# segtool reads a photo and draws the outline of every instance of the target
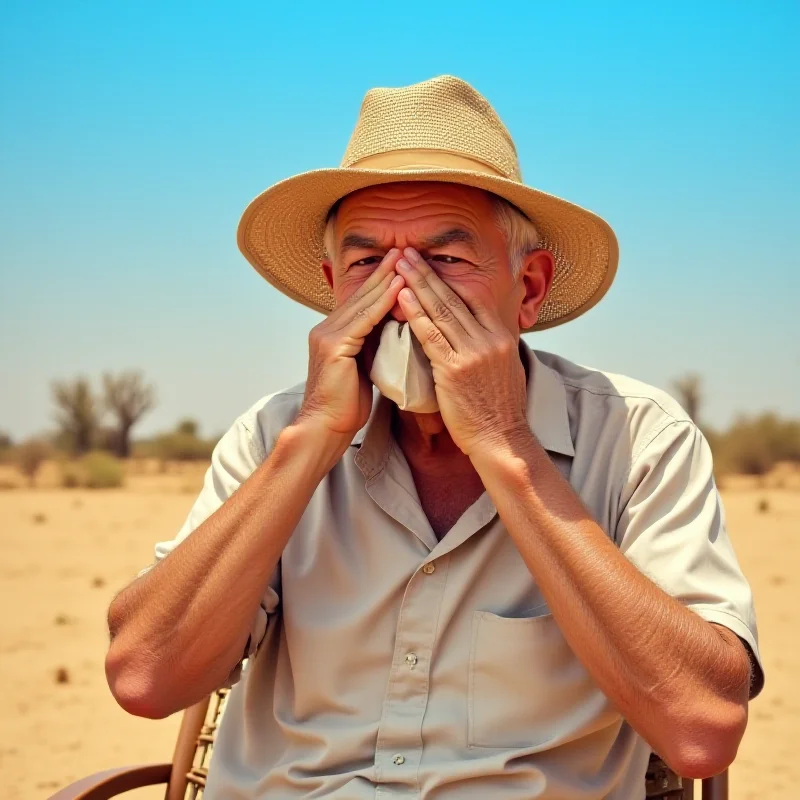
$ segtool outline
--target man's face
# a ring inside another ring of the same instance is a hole
[[[372,187],[353,193],[342,200],[337,211],[331,257],[321,265],[339,307],[369,278],[389,249],[411,247],[418,251],[450,288],[466,302],[473,300],[495,313],[514,336],[534,324],[549,289],[553,273],[553,258],[547,250],[538,250],[527,256],[517,277],[512,274],[505,237],[497,225],[494,205],[489,194],[475,188],[446,183],[406,182]],[[381,322],[366,339],[359,358],[366,375],[371,371],[383,327]],[[407,319],[397,303],[389,313],[400,323]]]
[[[465,300],[473,298],[495,311],[513,333],[519,334],[519,312],[525,293],[524,281],[515,280],[510,267],[505,238],[497,226],[490,196],[481,190],[448,183],[397,183],[368,188],[349,195],[340,203],[335,224],[335,253],[323,265],[337,304],[341,304],[366,281],[389,249],[411,247],[417,250],[451,288]],[[399,322],[406,318],[398,304],[390,312]]]

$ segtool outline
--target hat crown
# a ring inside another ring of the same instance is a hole
[[[376,155],[405,150],[442,151],[482,162],[504,177],[518,182],[522,181],[516,149],[510,134],[488,101],[468,83],[456,77],[445,75],[406,87],[394,88],[374,88],[367,92],[362,103],[358,120],[341,163],[344,168],[356,166],[361,160]]]

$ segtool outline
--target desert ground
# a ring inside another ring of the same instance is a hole
[[[112,596],[152,560],[153,543],[174,536],[200,487],[204,466],[170,466],[164,471],[156,465],[141,464],[132,467],[124,489],[91,491],[57,489],[54,464],[43,470],[35,488],[28,488],[11,467],[0,467],[0,542],[3,556],[0,562],[0,685],[6,694],[0,719],[0,770],[3,800],[42,800],[71,780],[111,766],[169,760],[179,722],[178,715],[161,722],[132,718],[116,706],[105,684],[103,662],[106,645],[105,611]],[[800,476],[788,471],[763,480],[728,478],[723,491],[731,537],[755,592],[762,650],[767,674],[766,689],[751,705],[749,727],[730,776],[732,799],[789,800],[800,795],[800,604]],[[153,800],[164,796],[159,789],[146,789],[126,795],[134,800]]]

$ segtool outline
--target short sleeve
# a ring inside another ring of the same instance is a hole
[[[727,533],[723,505],[714,481],[711,451],[703,435],[692,422],[676,421],[668,424],[653,436],[634,460],[621,499],[621,512],[615,538],[623,554],[662,589],[706,620],[730,629],[749,647],[755,663],[750,695],[755,696],[763,686],[763,669],[759,653],[757,627],[751,588],[742,572]]]
[[[173,539],[155,544],[155,562],[140,572],[140,577],[169,555],[185,538],[189,536],[229,498],[266,458],[266,454],[254,407],[236,421],[220,440],[212,453],[211,464],[205,475],[203,487],[181,528]],[[266,589],[252,626],[241,661],[254,655],[265,636],[269,617],[278,609],[280,596],[280,566],[279,564]],[[238,681],[242,665],[240,661],[225,684],[229,686]]]

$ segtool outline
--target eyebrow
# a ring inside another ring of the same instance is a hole
[[[456,243],[463,243],[476,246],[476,240],[473,234],[463,228],[453,228],[424,239],[420,242],[420,249],[424,250],[442,247]],[[380,249],[380,244],[375,238],[355,233],[351,233],[344,236],[339,249],[341,254],[353,249]]]
[[[460,228],[453,228],[438,234],[436,234],[421,241],[420,245],[422,249],[428,249],[442,247],[456,243],[463,243],[475,246],[476,242],[474,235],[468,231]]]
[[[378,249],[379,245],[376,239],[358,234],[351,233],[344,236],[340,245],[340,254],[344,254],[347,250],[356,249]]]

